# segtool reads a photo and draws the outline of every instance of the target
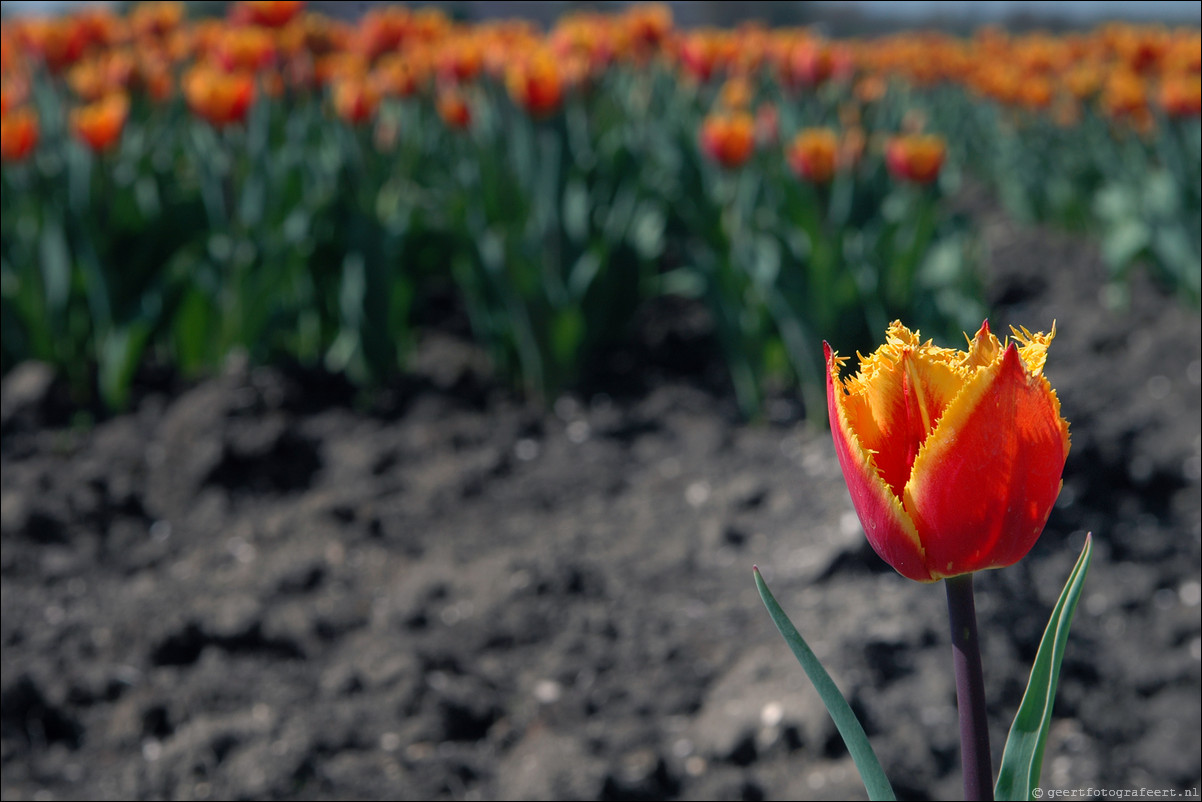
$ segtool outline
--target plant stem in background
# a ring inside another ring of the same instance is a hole
[[[951,629],[959,719],[964,790],[965,800],[993,800],[992,772],[981,660],[973,591],[973,573],[968,573],[945,580]]]

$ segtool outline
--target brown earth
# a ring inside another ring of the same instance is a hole
[[[182,389],[143,388],[134,412],[81,428],[52,378],[40,365],[21,365],[3,380],[0,749],[3,798],[737,799],[863,797],[863,789],[823,707],[771,624],[751,582],[755,563],[859,712],[900,797],[953,798],[960,793],[954,695],[943,589],[903,580],[871,553],[858,526],[827,434],[807,429],[789,398],[774,401],[767,424],[738,424],[698,310],[677,306],[648,314],[635,356],[638,381],[561,401],[544,414],[524,406],[486,379],[464,340],[433,334],[421,345],[412,376],[365,405],[336,377],[232,365],[224,375]],[[1047,369],[1073,431],[1063,493],[1042,539],[1024,562],[977,578],[995,766],[1049,610],[1090,529],[1097,535],[1094,561],[1068,647],[1042,778],[1048,788],[1198,790],[1200,777],[1201,352],[1200,316],[1138,281],[1126,312],[1102,303],[1104,269],[1094,246],[1068,235],[1015,227],[993,213],[982,216],[995,328],[1059,326]]]

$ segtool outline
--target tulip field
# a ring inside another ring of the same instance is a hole
[[[1082,229],[1101,241],[1117,303],[1132,271],[1147,270],[1185,303],[1199,303],[1199,32],[1111,25],[1086,34],[1010,36],[992,29],[966,40],[934,34],[904,34],[873,40],[827,40],[805,29],[678,30],[665,7],[636,7],[617,15],[567,15],[546,32],[519,21],[462,25],[433,10],[380,7],[352,24],[306,12],[298,2],[235,3],[227,19],[185,20],[179,4],[146,4],[119,18],[106,11],[6,22],[3,33],[3,366],[42,359],[68,375],[79,396],[122,408],[140,365],[164,365],[189,377],[213,371],[235,350],[262,364],[287,360],[344,373],[366,387],[402,372],[431,298],[450,295],[499,373],[533,399],[550,400],[579,381],[598,355],[628,337],[634,314],[664,295],[699,299],[708,308],[741,409],[754,417],[766,387],[798,387],[813,405],[821,402],[821,359],[814,344],[825,338],[864,348],[896,317],[946,337],[975,327],[986,312],[975,232],[953,201],[965,183],[984,184],[1019,218]]]
[[[967,583],[983,670],[979,763],[996,769],[1062,586],[1077,577],[1038,787],[1050,797],[1196,796],[1202,777],[1202,41],[1200,27],[1110,22],[1071,32],[981,30],[836,37],[816,27],[687,28],[665,5],[601,4],[540,26],[525,20],[465,21],[440,8],[371,3],[340,19],[295,1],[87,6],[53,18],[6,16],[0,27],[0,795],[5,799],[861,799],[866,791],[836,726],[770,619],[755,581],[770,589],[848,702],[898,799],[962,798],[957,686],[944,578]],[[1091,532],[1088,573],[1073,570]]]

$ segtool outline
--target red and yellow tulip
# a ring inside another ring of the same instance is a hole
[[[755,147],[755,124],[751,115],[744,112],[711,114],[704,119],[699,137],[702,150],[712,159],[727,168],[737,168],[749,159]]]
[[[94,152],[99,153],[109,149],[119,140],[129,114],[129,97],[123,93],[114,93],[94,102],[72,110],[70,117],[70,125],[74,135],[84,143]]]
[[[361,77],[347,77],[334,83],[332,89],[332,102],[337,115],[346,122],[352,125],[359,125],[368,121],[374,116],[380,101],[380,92],[370,81]]]
[[[884,345],[862,360],[856,376],[840,378],[841,359],[826,345],[828,409],[837,454],[855,506],[872,548],[904,577],[926,582],[1012,564],[1027,554],[1040,535],[1058,495],[1069,446],[1068,423],[1061,417],[1059,400],[1042,372],[1053,334],[1014,332],[1013,342],[1001,343],[984,323],[965,351],[936,347],[894,321]]]
[[[828,128],[809,128],[798,133],[790,145],[786,154],[786,158],[792,170],[800,179],[817,184],[824,184],[832,179],[838,166],[839,142],[835,132]]]
[[[183,92],[192,111],[207,120],[217,128],[244,121],[255,96],[254,78],[244,73],[227,73],[198,64],[186,73],[182,82]]]
[[[929,184],[937,178],[946,156],[946,145],[943,139],[936,135],[920,135],[915,134],[895,137],[888,142],[886,149],[886,164],[891,174],[900,179],[921,184]]]
[[[563,83],[557,63],[551,51],[542,49],[533,51],[528,58],[513,60],[506,72],[506,84],[513,101],[533,115],[540,117],[549,115],[559,108],[563,96]]]

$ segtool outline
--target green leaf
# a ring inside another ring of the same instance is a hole
[[[1102,255],[1113,270],[1121,270],[1136,258],[1151,242],[1151,233],[1146,223],[1135,217],[1112,222],[1101,243]]]
[[[1029,800],[1039,780],[1046,739],[1051,720],[1059,673],[1071,622],[1080,596],[1092,553],[1092,537],[1088,534],[1084,547],[1053,610],[1035,659],[1028,685],[1007,739],[995,789],[995,799],[1000,800]]]
[[[753,567],[753,573],[758,591],[775,624],[821,697],[848,749],[864,783],[871,800],[895,800],[895,795],[861,725],[847,701],[770,592],[758,569]]]
[[[39,244],[39,258],[42,270],[46,302],[49,313],[56,315],[61,314],[65,309],[69,300],[71,280],[71,257],[62,223],[56,218],[48,216]]]
[[[199,287],[194,285],[185,287],[172,321],[172,327],[175,349],[175,356],[181,370],[186,375],[197,374],[202,368],[211,367],[217,364],[218,359],[216,339],[213,334],[217,324],[215,311],[210,300]]]
[[[128,402],[132,381],[151,333],[151,327],[144,321],[135,321],[127,325],[111,330],[102,339],[97,354],[100,392],[104,401],[110,410],[123,410]]]

